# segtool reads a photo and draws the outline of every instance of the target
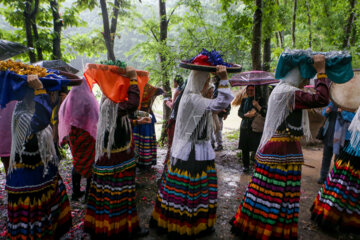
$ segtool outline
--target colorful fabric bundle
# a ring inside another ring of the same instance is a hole
[[[139,221],[137,215],[135,196],[135,159],[131,158],[125,161],[122,153],[112,153],[110,158],[118,160],[118,164],[106,166],[95,164],[93,170],[93,177],[88,198],[87,209],[85,217],[85,231],[90,233],[93,239],[121,239],[122,237],[125,239],[139,229]],[[107,154],[98,162],[107,162]]]
[[[284,164],[265,165],[257,162],[254,174],[249,184],[246,192],[232,222],[232,232],[245,238],[266,240],[271,239],[297,239],[300,192],[301,174],[301,164],[293,164],[283,165]]]
[[[193,160],[183,161],[179,160],[173,167],[168,161],[165,174],[163,174],[155,205],[150,223],[150,227],[156,227],[161,231],[168,233],[168,236],[174,236],[174,239],[189,238],[194,238],[210,232],[216,221],[217,195],[217,178],[214,160],[204,161],[197,161]]]
[[[313,52],[310,50],[285,50],[280,56],[277,66],[275,76],[276,79],[281,79],[285,77],[294,67],[299,67],[300,72],[302,77],[306,79],[312,78],[316,75],[316,71],[312,64],[313,64],[313,55],[320,54],[324,55],[326,60],[326,73],[329,79],[337,83],[344,83],[352,79],[354,75],[352,67],[352,56],[348,52],[344,51],[318,52]]]
[[[27,82],[27,75],[19,75],[11,71],[7,70],[5,71],[0,71],[0,107],[4,108],[10,101],[17,100],[19,101],[23,99],[26,93],[29,89]],[[66,77],[61,76],[58,71],[52,70],[47,70],[52,72],[53,74],[48,75],[45,77],[41,77],[39,78],[42,82],[47,91],[58,91],[67,86],[70,82],[70,80],[67,80]]]
[[[110,65],[92,64],[87,64],[84,73],[84,75],[92,91],[93,84],[98,84],[102,91],[105,96],[111,100],[116,103],[127,101],[127,92],[130,85],[130,79],[126,75],[126,70],[117,66]],[[143,94],[144,88],[149,79],[149,72],[137,70],[137,83],[139,87],[140,91],[140,101]]]
[[[17,168],[7,177],[6,189],[8,193],[8,226],[7,237],[10,239],[58,239],[68,231],[69,231],[72,225],[71,212],[70,206],[65,186],[59,174],[56,166],[50,164],[48,168],[48,174],[44,175],[44,166],[41,161],[35,165],[17,164]]]
[[[229,67],[232,67],[232,65],[227,63],[222,59],[222,55],[218,52],[216,50],[208,51],[206,49],[202,49],[202,51],[195,57],[189,60],[188,63],[191,63],[197,65],[213,66],[222,65]]]

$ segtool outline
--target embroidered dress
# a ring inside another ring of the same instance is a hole
[[[176,239],[192,239],[212,232],[216,219],[217,197],[217,179],[215,161],[215,154],[211,146],[210,139],[212,131],[212,111],[219,111],[226,108],[233,98],[227,80],[220,81],[221,86],[218,97],[212,100],[204,98],[199,94],[208,77],[208,73],[192,71],[180,102],[179,111],[176,122],[175,131],[175,135],[172,147],[171,158],[164,169],[165,173],[162,176],[157,196],[155,205],[150,222],[150,227],[156,228],[161,232],[167,233],[169,237]]]
[[[56,155],[52,139],[52,128],[49,126],[51,113],[51,108],[49,104],[49,98],[47,94],[40,93],[34,97],[31,96],[18,103],[14,112],[12,124],[12,134],[13,138],[9,172],[6,182],[6,189],[8,193],[8,220],[7,239],[58,239],[68,231],[72,224],[70,205],[64,184],[58,172]]]
[[[155,129],[156,118],[152,111],[152,105],[154,101],[157,96],[163,93],[162,89],[154,87],[149,84],[145,84],[144,91],[140,109],[152,115],[152,122],[148,124],[137,125],[133,127],[133,137],[135,144],[136,148],[135,149],[136,153],[137,165],[139,167],[149,167],[156,164],[157,158],[157,143]]]
[[[137,125],[133,127],[133,137],[136,147],[137,166],[141,167],[149,167],[156,164],[157,156],[157,143],[155,130],[155,126],[156,120],[154,114],[150,114],[152,115],[152,122],[148,124]]]
[[[326,180],[322,186],[311,208],[311,219],[316,221],[319,226],[325,229],[329,229],[333,230],[338,228],[341,233],[360,233],[360,164],[359,133],[360,126],[359,109],[349,129],[352,133],[352,139],[348,145],[342,151],[336,161],[332,170],[328,175]]]
[[[100,106],[100,117],[97,131],[96,154],[96,161],[93,168],[93,176],[90,188],[84,225],[85,231],[90,233],[93,239],[120,239],[130,237],[139,230],[139,222],[136,209],[135,174],[136,166],[134,156],[134,148],[132,138],[130,122],[127,115],[133,112],[137,109],[139,102],[139,89],[136,81],[132,81],[128,90],[128,101],[116,104],[106,97],[103,96],[102,102]]]
[[[239,207],[234,217],[231,221],[232,227],[232,232],[243,238],[268,240],[266,239],[297,239],[298,235],[298,222],[301,176],[301,169],[303,162],[303,156],[300,143],[300,139],[306,132],[306,125],[303,116],[304,112],[302,109],[324,106],[328,105],[328,88],[324,79],[318,79],[316,85],[316,94],[309,94],[287,85],[285,78],[283,83],[280,83],[270,96],[268,112],[266,119],[263,138],[256,154],[256,162],[254,174],[249,184]],[[276,125],[276,119],[271,118],[281,116],[285,117],[280,123]],[[276,127],[274,133],[268,134],[271,123]],[[274,111],[274,107],[284,107],[285,109],[279,112]],[[290,111],[286,110],[287,105],[291,107]],[[287,111],[289,114],[281,114]],[[273,120],[269,124],[269,118]],[[284,97],[282,103],[280,98]],[[266,141],[262,142],[265,137]],[[277,104],[285,104],[282,106]]]

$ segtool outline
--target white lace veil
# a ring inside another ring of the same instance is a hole
[[[294,108],[295,104],[295,91],[300,90],[298,87],[305,79],[302,78],[298,66],[289,72],[280,82],[274,89],[269,97],[268,106],[264,128],[260,144],[258,148],[259,150],[269,141],[276,131],[280,125],[287,118]],[[309,126],[309,122],[307,110],[303,110],[302,117],[302,125],[305,136],[309,139],[311,135]]]
[[[22,161],[22,155],[33,155],[40,154],[41,159],[44,165],[44,175],[47,174],[48,168],[48,163],[51,162],[56,165],[57,163],[56,153],[54,144],[53,139],[52,129],[50,125],[49,125],[44,129],[36,133],[37,138],[38,142],[38,151],[33,153],[29,152],[25,152],[25,148],[24,144],[27,137],[30,135],[31,131],[30,123],[35,111],[35,102],[33,101],[34,95],[32,90],[29,90],[22,101],[18,102],[14,110],[12,118],[12,124],[11,128],[12,134],[12,141],[10,159],[9,169],[9,173],[16,168],[16,164],[15,157],[17,153],[20,157],[20,164]]]
[[[175,130],[174,137],[171,150],[174,155],[179,155],[179,154],[187,143],[191,142],[195,143],[199,132],[203,131],[205,127],[212,128],[212,123],[208,120],[211,119],[210,113],[209,116],[205,115],[206,109],[210,106],[211,99],[204,98],[201,94],[201,92],[205,84],[209,77],[209,73],[205,72],[192,70],[179,105],[179,108],[176,120]]]

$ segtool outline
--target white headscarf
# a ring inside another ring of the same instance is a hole
[[[98,161],[104,154],[104,150],[107,152],[107,157],[110,158],[111,152],[111,148],[114,143],[115,139],[115,131],[117,127],[118,109],[119,103],[115,103],[108,98],[103,94],[101,100],[100,107],[99,120],[97,125],[96,148],[96,152],[95,161]],[[127,133],[131,135],[131,126],[127,115],[121,116],[121,126],[125,128]],[[105,133],[108,132],[108,138],[107,147],[108,148],[104,149]]]
[[[280,82],[274,89],[269,97],[267,113],[263,132],[259,147],[258,146],[259,151],[271,138],[274,134],[278,128],[285,120],[293,110],[295,106],[295,91],[301,90],[298,88],[305,79],[302,78],[298,66],[289,72]],[[302,125],[305,137],[306,136],[308,140],[311,136],[309,125],[308,113],[307,110],[303,110],[302,117]]]
[[[201,95],[201,92],[205,84],[209,77],[209,73],[207,72],[197,71],[193,70],[190,74],[189,79],[181,99],[177,116],[175,128],[174,138],[171,151],[173,155],[179,155],[183,150],[185,145],[190,142],[195,143],[197,142],[197,138],[199,133],[203,131],[205,127],[207,127],[208,135],[209,137],[212,128],[211,115],[209,114],[205,114],[207,109],[211,103],[211,99],[206,98]]]

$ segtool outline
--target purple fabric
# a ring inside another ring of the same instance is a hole
[[[63,102],[60,107],[59,114],[59,123],[58,127],[59,139],[59,143],[61,144],[64,138],[69,135],[72,126],[82,129],[86,131],[96,140],[97,124],[99,116],[99,105],[94,95],[91,91],[85,79],[83,79],[83,83],[79,86],[73,87]]]
[[[0,148],[0,157],[8,157],[10,156],[11,148],[11,127],[12,115],[17,101],[12,101],[8,103],[4,109],[0,109],[0,131],[1,135]]]

